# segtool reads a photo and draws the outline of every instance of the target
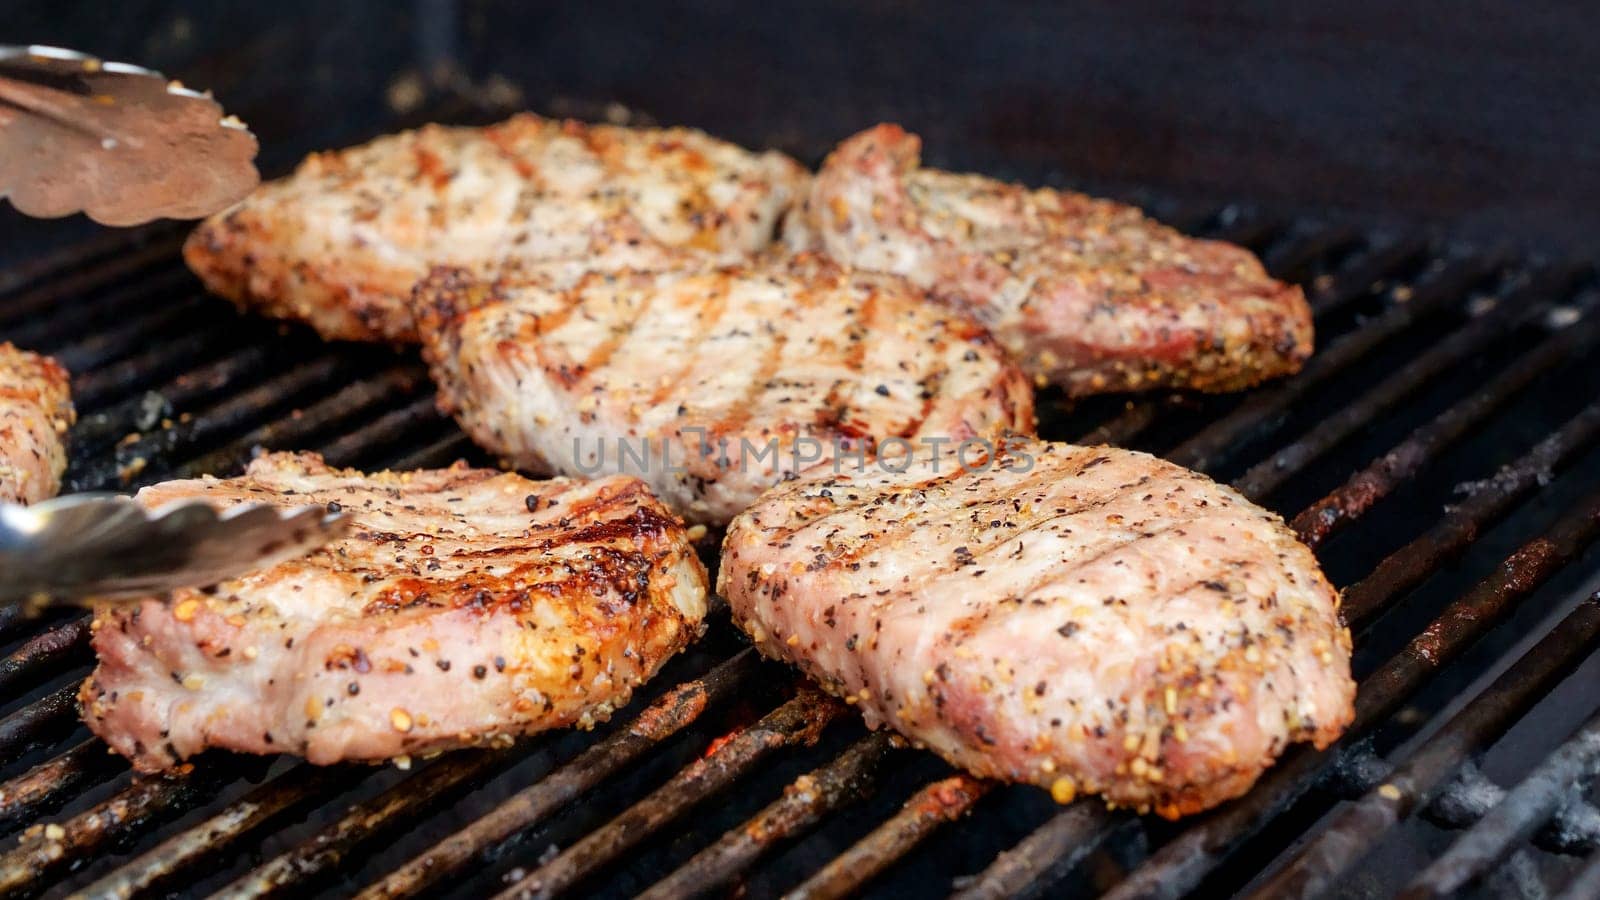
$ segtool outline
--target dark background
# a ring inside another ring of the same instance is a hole
[[[837,139],[880,120],[896,120],[924,135],[929,161],[1043,183],[1083,186],[1126,197],[1139,185],[1182,200],[1248,202],[1288,213],[1322,208],[1363,221],[1427,222],[1454,234],[1587,255],[1600,226],[1600,32],[1589,5],[1497,3],[1001,3],[819,0],[792,4],[709,0],[682,4],[517,3],[495,0],[168,2],[0,2],[0,41],[55,43],[154,66],[193,85],[210,87],[263,138],[265,168],[279,173],[303,151],[365,137],[444,94],[465,92],[484,104],[593,115],[615,102],[658,122],[691,124],[750,145],[775,145],[815,163]],[[14,258],[87,227],[80,223],[25,223],[7,208],[0,216],[0,258]]]

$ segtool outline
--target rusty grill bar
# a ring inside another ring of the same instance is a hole
[[[1345,589],[1345,614],[1357,634],[1358,718],[1343,742],[1325,752],[1293,747],[1246,797],[1176,826],[1109,809],[1090,797],[1057,809],[1034,792],[973,780],[884,733],[867,734],[853,713],[747,649],[719,610],[703,640],[596,734],[551,733],[504,750],[452,753],[407,770],[307,765],[210,753],[166,777],[138,778],[75,723],[74,693],[90,662],[82,614],[36,623],[1,615],[0,781],[0,896],[305,896],[679,896],[725,893],[812,898],[918,891],[982,898],[1045,895],[1063,887],[1120,897],[1175,896],[1214,889],[1314,895],[1399,827],[1465,829],[1411,883],[1408,896],[1446,896],[1517,853],[1591,854],[1600,831],[1583,832],[1583,787],[1600,767],[1600,724],[1592,691],[1559,742],[1478,806],[1440,804],[1479,756],[1532,715],[1600,641],[1600,600],[1569,600],[1594,587],[1591,547],[1600,535],[1600,402],[1595,402],[1596,289],[1590,269],[1406,234],[1367,233],[1342,225],[1144,202],[1158,215],[1189,229],[1253,246],[1279,275],[1308,284],[1322,347],[1302,375],[1237,396],[1064,400],[1040,396],[1044,435],[1117,442],[1201,469],[1286,515]],[[239,317],[202,293],[176,257],[181,229],[162,226],[108,235],[0,274],[0,337],[59,355],[74,372],[79,412],[68,489],[129,489],[171,476],[236,472],[258,448],[319,450],[340,465],[414,467],[482,457],[433,406],[432,388],[414,355],[384,348],[324,345],[302,330]],[[1600,854],[1553,890],[1600,881]],[[1480,689],[1472,674],[1511,663]]]

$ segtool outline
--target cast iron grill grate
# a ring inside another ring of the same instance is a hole
[[[1056,439],[1106,441],[1158,453],[1227,481],[1289,518],[1344,590],[1361,683],[1356,723],[1342,744],[1322,754],[1294,747],[1245,799],[1173,825],[1083,799],[1059,809],[1038,791],[980,783],[859,724],[852,712],[755,657],[720,614],[704,639],[597,732],[545,734],[506,750],[451,753],[404,771],[209,754],[175,775],[137,779],[77,724],[72,695],[91,662],[82,614],[36,622],[0,617],[0,832],[0,896],[488,895],[749,895],[1170,896],[1214,890],[1309,893],[1360,884],[1358,861],[1421,829],[1428,854],[1382,891],[1443,894],[1510,867],[1589,897],[1600,877],[1600,815],[1582,796],[1600,761],[1600,695],[1567,676],[1594,668],[1600,621],[1591,547],[1600,533],[1600,374],[1594,373],[1597,287],[1589,267],[1237,208],[1203,211],[1141,198],[1174,225],[1255,247],[1278,276],[1306,283],[1318,318],[1319,352],[1300,376],[1236,396],[1101,398],[1074,405],[1041,396],[1042,433]],[[433,406],[432,388],[414,354],[383,348],[324,344],[302,329],[239,316],[203,294],[177,258],[181,229],[161,226],[96,239],[0,275],[0,338],[57,355],[74,373],[79,412],[68,489],[127,489],[174,476],[235,473],[258,448],[320,450],[335,464],[375,468],[487,462]],[[1495,754],[1510,743],[1528,749],[1513,766]]]

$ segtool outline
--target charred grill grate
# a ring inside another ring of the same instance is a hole
[[[77,725],[72,695],[91,662],[82,614],[35,623],[0,614],[0,783],[0,896],[276,895],[682,895],[743,889],[752,896],[835,897],[861,892],[1003,897],[1057,893],[1170,896],[1210,889],[1308,893],[1342,883],[1366,854],[1419,829],[1433,851],[1406,871],[1413,896],[1444,894],[1494,873],[1503,863],[1584,897],[1600,876],[1600,822],[1579,788],[1600,768],[1600,696],[1569,679],[1600,641],[1599,601],[1589,551],[1600,532],[1600,375],[1595,374],[1596,288],[1588,268],[1231,208],[1218,212],[1154,203],[1156,213],[1182,227],[1253,246],[1278,275],[1310,285],[1321,349],[1301,376],[1237,396],[1096,399],[1073,406],[1041,396],[1042,431],[1050,438],[1109,441],[1158,453],[1221,478],[1286,515],[1344,588],[1361,681],[1356,725],[1334,750],[1292,749],[1246,798],[1176,826],[1106,809],[1091,798],[1058,808],[1036,791],[977,782],[860,725],[853,713],[746,650],[723,615],[626,710],[594,734],[546,734],[506,750],[451,753],[410,769],[333,767],[212,754],[167,777],[138,779]],[[0,275],[0,337],[58,355],[73,372],[80,413],[67,485],[74,490],[125,489],[173,476],[237,471],[256,448],[319,449],[338,465],[416,467],[481,456],[433,406],[431,387],[414,355],[382,348],[325,345],[301,329],[242,319],[200,292],[175,255],[182,232],[170,226],[104,236]],[[1513,767],[1495,754],[1509,742],[1525,751]]]

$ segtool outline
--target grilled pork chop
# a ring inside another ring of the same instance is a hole
[[[635,478],[532,482],[519,476],[456,466],[445,470],[367,474],[328,467],[314,454],[272,454],[254,461],[243,477],[169,482],[142,490],[137,499],[148,507],[196,497],[216,503],[325,504],[354,518],[347,536],[307,556],[204,589],[97,610],[93,628],[99,665],[80,692],[88,727],[144,772],[166,768],[210,746],[257,753],[289,752],[319,763],[394,758],[470,745],[505,744],[515,736],[575,723],[584,727],[603,720],[697,634],[706,608],[706,575],[677,520]]]
[[[656,493],[693,523],[724,524],[770,485],[808,466],[870,451],[884,441],[903,449],[926,441],[963,439],[1034,427],[1032,396],[1027,380],[982,328],[961,313],[929,304],[904,279],[848,272],[810,255],[706,272],[594,275],[567,291],[505,281],[484,282],[459,271],[439,271],[418,287],[417,312],[426,355],[440,389],[440,402],[480,444],[524,469],[572,474],[624,471],[645,479]]]
[[[1126,205],[1048,189],[1033,190],[983,177],[919,168],[920,140],[894,125],[881,125],[846,140],[827,159],[806,200],[785,225],[785,239],[795,246],[820,246],[845,265],[906,275],[943,299],[971,310],[1041,383],[1054,382],[1073,395],[1173,387],[1213,391],[1234,390],[1297,371],[1312,350],[1312,321],[1301,289],[1272,279],[1249,251],[1225,243],[1187,238]]]
[[[64,438],[75,417],[69,394],[70,376],[55,360],[2,343],[0,347],[0,502],[31,503],[56,496],[67,461]]]
[[[740,622],[766,654],[795,663],[828,689],[858,704],[872,726],[886,723],[978,775],[1045,785],[1062,803],[1083,792],[1176,819],[1242,794],[1290,742],[1308,740],[1323,748],[1337,737],[1353,716],[1348,631],[1339,625],[1337,594],[1279,518],[1204,477],[1142,453],[1012,438],[988,454],[923,453],[901,474],[876,468],[807,474],[776,487],[730,524],[718,584]]]
[[[569,283],[585,271],[736,262],[770,243],[778,220],[809,176],[798,164],[778,152],[753,153],[693,130],[631,128],[557,121],[526,114],[487,128],[429,126],[345,150],[311,155],[291,177],[265,186],[241,204],[204,222],[184,247],[188,263],[214,293],[273,316],[307,321],[328,339],[415,341],[407,300],[414,284],[435,264],[459,266],[489,276],[510,267]]]

